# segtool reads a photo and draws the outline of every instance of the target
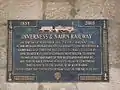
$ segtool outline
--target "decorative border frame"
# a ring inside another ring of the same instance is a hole
[[[12,81],[13,68],[13,64],[12,53],[12,32],[13,28],[12,21],[8,21],[8,40],[7,45],[8,43],[7,52],[7,81],[10,82]]]

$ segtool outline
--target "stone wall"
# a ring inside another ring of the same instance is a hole
[[[120,51],[120,42],[119,40],[120,36],[119,31],[120,33],[120,16],[119,18],[120,12],[120,0],[0,0],[0,90],[120,90]],[[6,64],[7,60],[6,58],[7,54],[6,50],[7,46],[7,20],[12,19],[102,19],[105,18],[109,19],[109,52],[110,72],[110,82],[108,83],[104,83],[100,82],[96,83],[92,82],[84,83],[7,83],[6,80]]]

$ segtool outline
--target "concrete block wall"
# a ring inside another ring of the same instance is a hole
[[[119,18],[120,12],[120,4],[119,6],[120,1],[118,0],[0,0],[0,90],[120,90],[120,42],[119,40],[120,36],[120,16]],[[104,83],[100,82],[96,83],[92,82],[91,84],[90,82],[84,83],[7,83],[6,80],[6,67],[7,57],[6,59],[7,54],[6,50],[7,46],[7,28],[6,26],[7,20],[12,19],[60,19],[104,19],[102,18],[109,19],[109,52],[110,72],[110,82],[108,83]]]

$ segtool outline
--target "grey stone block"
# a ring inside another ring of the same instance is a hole
[[[9,3],[8,18],[11,19],[41,19],[42,17],[42,0],[10,0]]]
[[[45,15],[46,19],[70,19],[71,17],[69,13],[70,13],[71,7],[71,6],[68,1],[64,0],[51,0],[53,1],[49,0],[46,0],[43,2],[45,7],[44,6],[45,11]]]
[[[6,59],[7,55],[7,27],[3,25],[1,25],[0,28],[0,68],[5,68],[6,67],[7,57]]]
[[[6,69],[4,68],[5,69],[0,69],[0,90],[9,90],[7,89],[6,76]]]

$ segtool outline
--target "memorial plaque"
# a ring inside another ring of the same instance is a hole
[[[107,34],[108,30],[107,29],[108,25],[107,24],[108,20],[9,20],[8,23],[8,50],[7,77],[7,81],[10,82],[69,82],[98,81],[105,81],[105,82],[109,81],[108,55],[108,38]]]

